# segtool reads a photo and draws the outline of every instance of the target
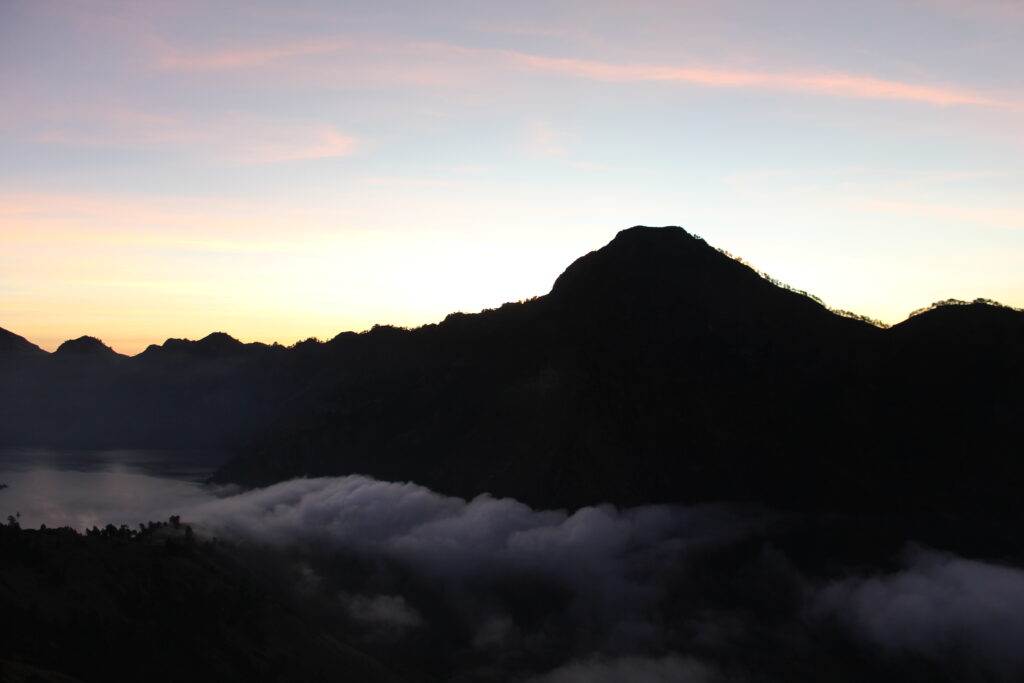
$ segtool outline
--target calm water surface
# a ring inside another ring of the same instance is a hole
[[[0,472],[21,472],[40,469],[85,472],[111,472],[141,474],[164,478],[195,482],[205,481],[227,457],[222,452],[193,450],[115,449],[89,450],[75,450],[32,448],[0,449]]]

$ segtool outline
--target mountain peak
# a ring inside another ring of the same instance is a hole
[[[83,336],[78,338],[65,341],[56,349],[55,354],[63,356],[115,357],[120,355],[110,347],[104,344],[100,339],[90,336]]]
[[[696,242],[707,245],[702,239],[688,232],[680,226],[646,226],[638,225],[619,231],[609,245],[638,245],[653,246],[659,244],[673,243]]]
[[[249,348],[262,345],[246,345],[224,332],[214,332],[198,340],[175,338],[169,338],[161,345],[150,345],[140,356],[148,358],[197,358],[214,359],[235,356]]]
[[[595,288],[617,290],[665,286],[705,264],[709,260],[726,258],[701,240],[677,226],[655,227],[635,226],[619,232],[609,244],[578,259],[570,265],[554,284],[552,294],[558,295],[593,294]]]
[[[1024,311],[984,300],[970,302],[952,300],[934,304],[893,327],[892,332],[898,336],[912,339],[929,340],[929,344],[945,346],[952,345],[971,346],[981,342],[992,343],[997,339],[1020,346],[1024,328]]]
[[[197,346],[206,350],[217,352],[226,352],[235,351],[245,345],[237,339],[223,332],[214,332],[195,342]]]

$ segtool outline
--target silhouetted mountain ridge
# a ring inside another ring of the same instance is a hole
[[[81,337],[63,342],[54,352],[55,355],[101,358],[110,358],[125,357],[118,353],[98,339],[90,336],[83,336]]]
[[[747,498],[784,505],[853,507],[870,504],[923,515],[942,504],[951,509],[1009,506],[1015,495],[1004,482],[1019,481],[1020,461],[1010,455],[1022,430],[1005,418],[1021,408],[1011,389],[1021,378],[1022,337],[1011,324],[1004,338],[979,328],[968,353],[960,352],[955,336],[927,337],[938,362],[927,363],[906,330],[948,315],[941,307],[898,329],[887,330],[833,314],[817,301],[777,286],[680,229],[633,228],[570,266],[546,297],[474,315],[451,315],[441,324],[407,332],[391,329],[351,337],[335,358],[350,374],[331,374],[220,473],[221,479],[265,483],[300,474],[368,473],[385,479],[408,479],[467,497],[485,490],[544,506]],[[981,317],[1018,321],[1024,318],[1020,312],[981,304]],[[977,373],[978,364],[1000,369]]]
[[[236,457],[219,471],[218,480],[260,485],[296,476],[365,473],[382,479],[415,481],[445,493],[472,496],[485,491],[545,507],[732,499],[802,507],[853,508],[866,505],[924,516],[940,508],[966,514],[1017,513],[1016,488],[1024,469],[1017,454],[1024,430],[1016,416],[1023,414],[1024,313],[984,303],[932,309],[888,330],[835,314],[812,298],[777,285],[680,228],[633,227],[570,265],[545,296],[474,314],[452,313],[441,322],[412,330],[387,326],[286,347],[242,343],[220,332],[198,341],[169,340],[86,382],[68,370],[27,373],[21,386],[31,401],[6,399],[9,439],[28,442],[53,433],[53,425],[73,425],[66,444],[96,443],[112,436],[139,445],[177,443],[233,447]],[[93,392],[92,401],[53,402],[53,395],[80,396]]]
[[[173,338],[167,340],[161,345],[151,345],[139,355],[148,359],[153,358],[183,357],[195,359],[211,359],[239,357],[254,354],[269,348],[268,345],[257,342],[246,344],[223,332],[214,332],[199,340],[193,340]]]
[[[46,355],[46,351],[24,338],[5,329],[0,328],[0,362],[11,360],[23,359],[30,357],[41,357]]]

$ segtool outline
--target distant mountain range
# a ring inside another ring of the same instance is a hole
[[[0,445],[198,447],[230,449],[232,455],[215,479],[260,486],[295,476],[361,473],[388,480],[412,480],[442,492],[466,496],[487,492],[547,507],[711,500],[748,500],[793,507],[870,508],[908,514],[1016,515],[1024,465],[1024,312],[985,302],[934,307],[888,329],[836,314],[811,297],[779,286],[681,229],[637,227],[620,232],[610,244],[577,260],[557,279],[549,295],[474,314],[453,313],[440,323],[409,330],[386,326],[288,347],[242,343],[220,332],[198,341],[173,339],[128,358],[88,336],[67,342],[51,355],[11,332],[0,331]]]

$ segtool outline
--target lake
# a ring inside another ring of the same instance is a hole
[[[38,469],[65,470],[84,472],[113,472],[142,474],[185,481],[202,482],[209,478],[226,457],[223,452],[204,450],[111,449],[79,450],[40,448],[19,448],[15,449],[0,449],[0,472],[21,472]]]

